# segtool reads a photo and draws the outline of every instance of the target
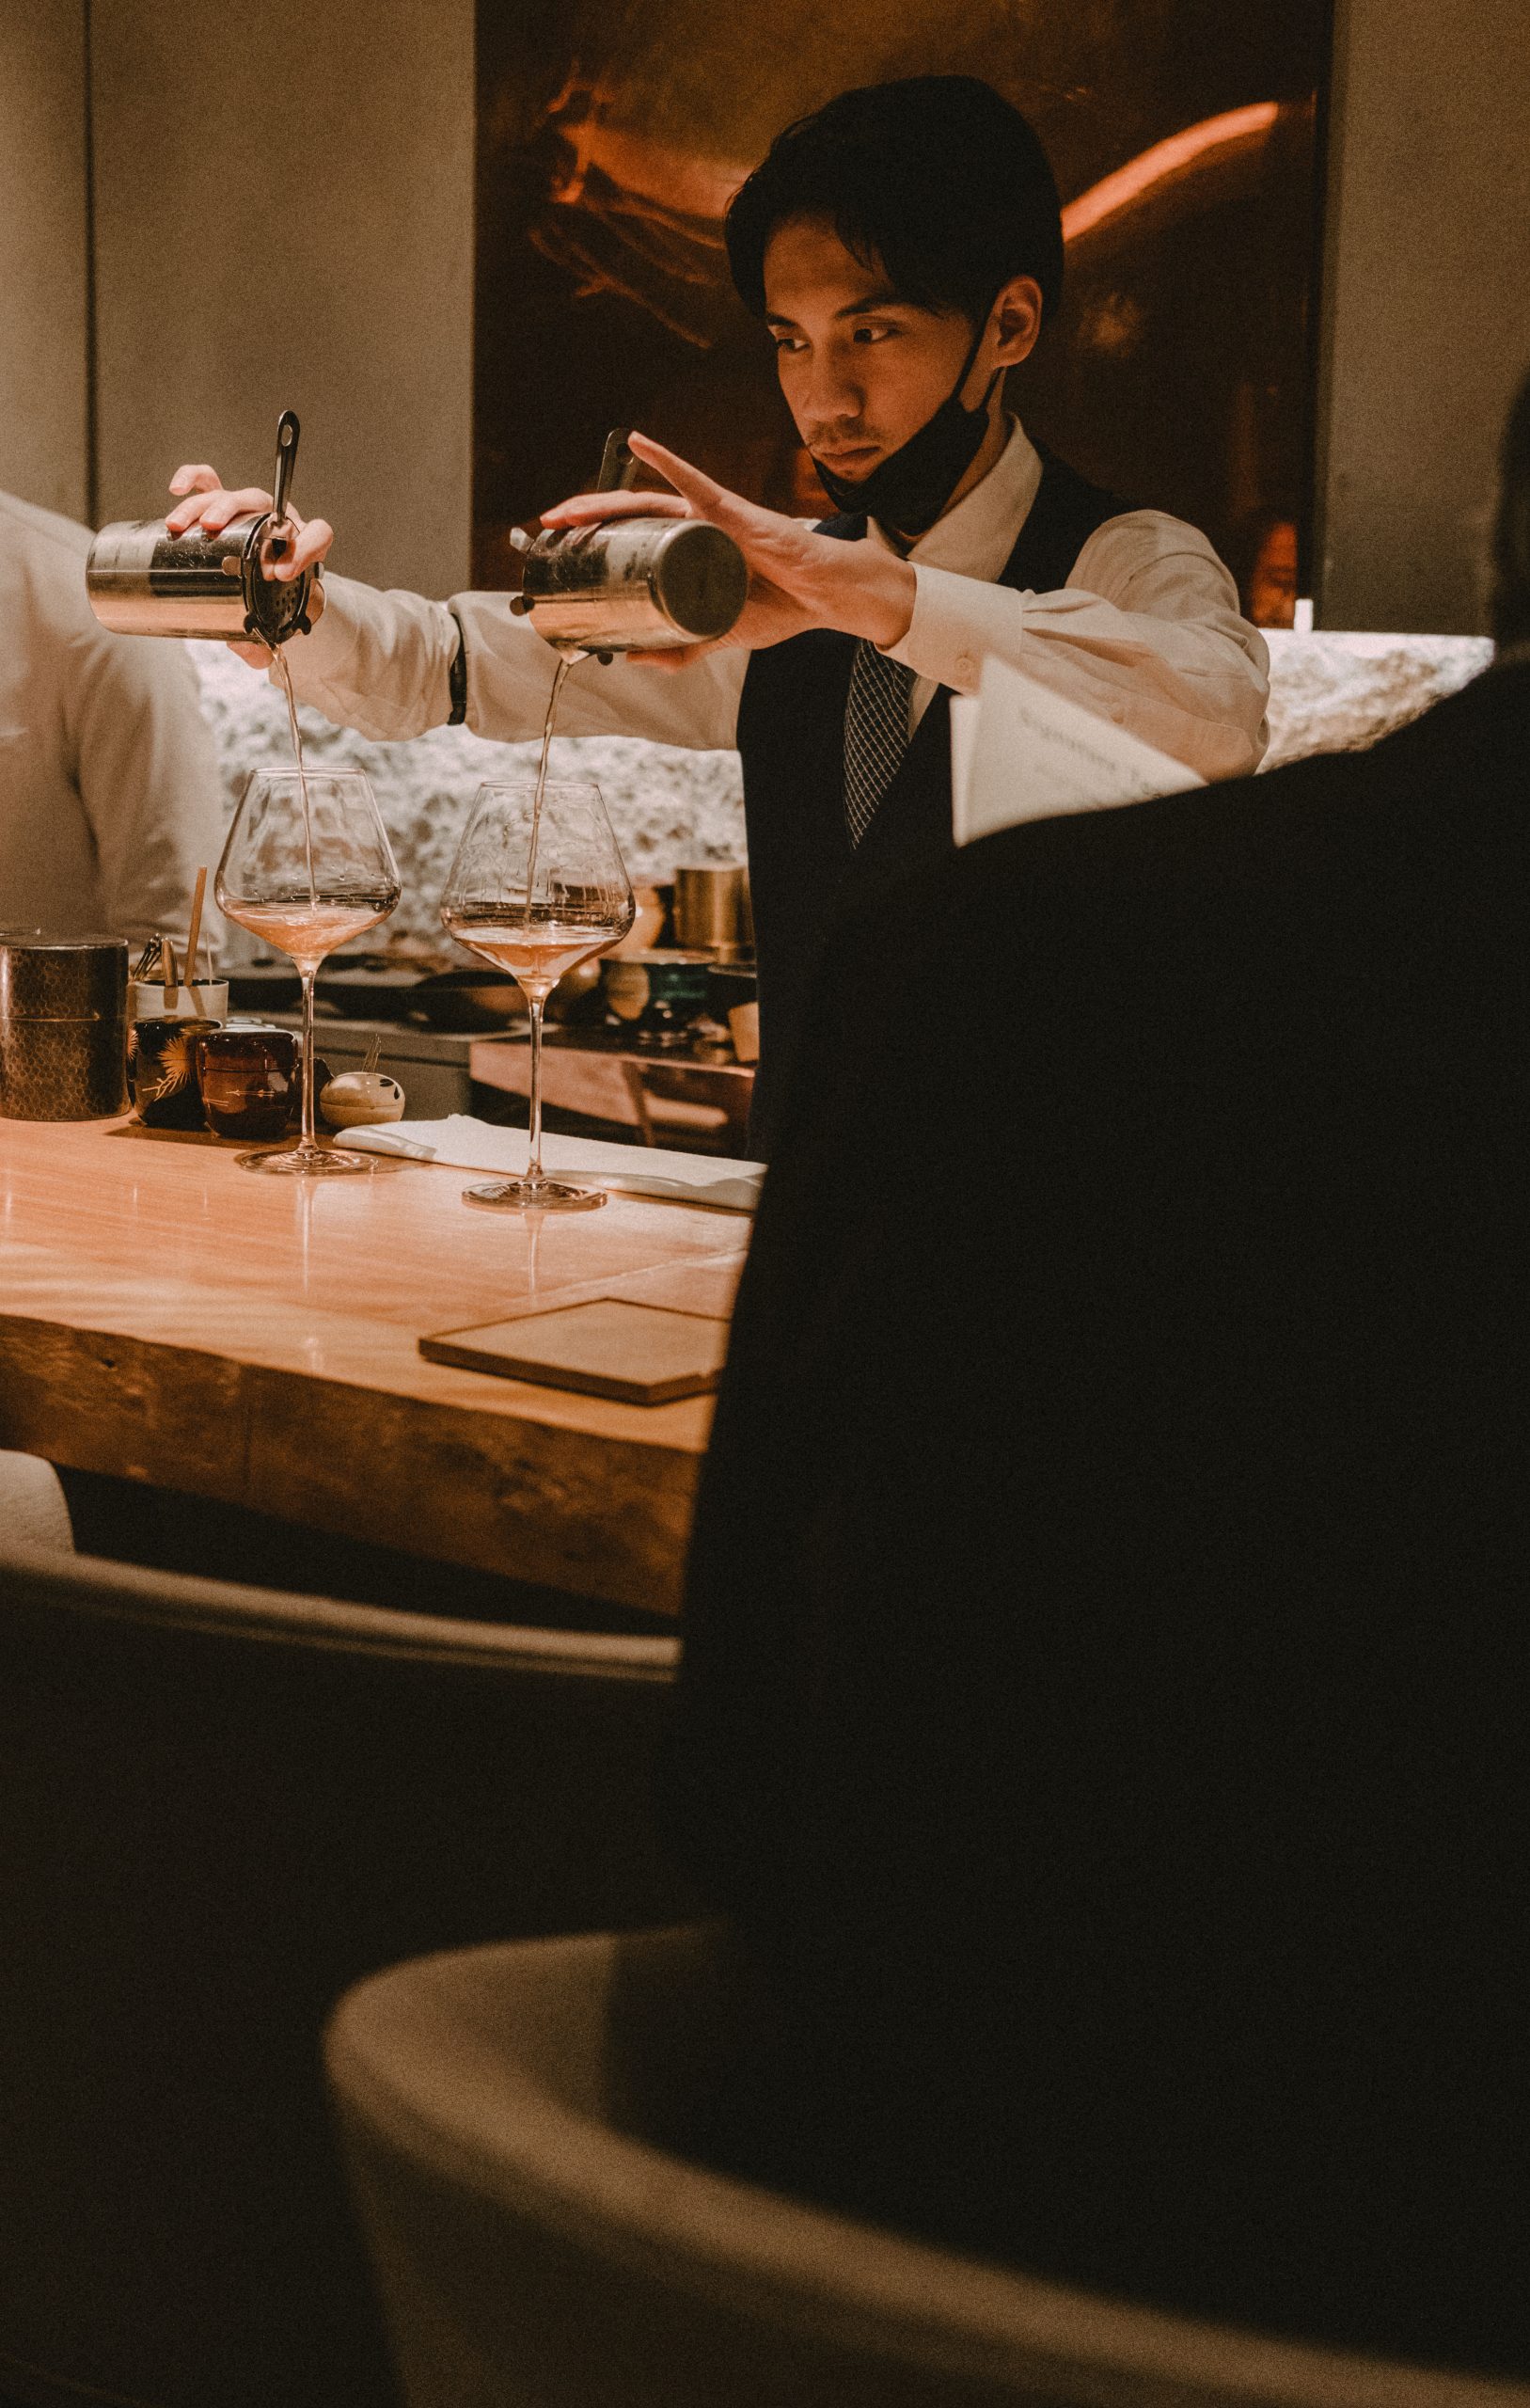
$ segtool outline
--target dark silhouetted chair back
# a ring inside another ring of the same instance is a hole
[[[730,2008],[716,1930],[698,1926],[626,1937],[598,1936],[456,1952],[375,1976],[351,1992],[336,2013],[326,2043],[331,2083],[409,2408],[1530,2408],[1530,2386],[1409,2368],[1250,2335],[1121,2304],[942,2252],[708,2171],[665,2146],[708,2082]]]
[[[73,1552],[74,1541],[68,1502],[56,1470],[45,1460],[27,1453],[0,1449],[0,1545],[8,1547],[23,1545],[53,1551]]]
[[[42,2403],[91,2398],[172,2408],[377,2408],[394,2396],[359,2243],[354,2238],[323,2099],[319,2038],[327,2009],[357,1975],[412,1954],[497,1937],[585,1929],[686,1910],[652,1831],[648,1784],[676,1651],[670,1640],[579,1636],[403,1615],[31,1552],[0,1562],[0,2396]]]

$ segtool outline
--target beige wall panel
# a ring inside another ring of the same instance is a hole
[[[466,582],[470,515],[474,0],[326,0],[299,12],[234,8],[218,0],[93,0],[101,511],[103,517],[140,517],[163,507],[166,479],[182,458],[211,460],[229,481],[270,483],[276,423],[284,405],[299,411],[304,432],[292,500],[302,515],[322,512],[338,529],[335,566],[368,578],[445,594]]]
[[[83,520],[87,510],[87,246],[83,0],[0,0],[0,487],[34,504]]]
[[[1482,552],[1494,493],[1497,445],[1508,401],[1530,361],[1530,25],[1524,0],[1471,0],[1470,8],[1441,9],[1437,0],[1339,0],[1328,230],[1318,476],[1318,624],[1333,627],[1470,634],[1485,630]]]

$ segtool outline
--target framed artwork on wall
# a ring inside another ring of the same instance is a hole
[[[903,0],[895,12],[881,0],[777,0],[726,11],[710,0],[481,0],[479,9],[473,578],[482,587],[513,583],[510,531],[592,480],[608,427],[638,423],[731,485],[771,506],[814,515],[827,507],[776,388],[772,345],[733,293],[720,231],[728,198],[782,127],[850,86],[931,71],[980,74],[1026,112],[1049,151],[1065,203],[1067,287],[1057,321],[1008,388],[1027,429],[1101,483],[1202,526],[1238,573],[1246,602],[1265,624],[1287,623],[1304,573],[1311,509],[1314,383],[1311,321],[1321,202],[1319,124],[1331,46],[1331,0],[1243,10],[1210,0]]]

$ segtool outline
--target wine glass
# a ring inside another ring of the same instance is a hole
[[[258,771],[249,780],[226,842],[215,880],[215,896],[222,912],[295,960],[303,998],[302,1136],[295,1149],[241,1155],[244,1168],[307,1177],[370,1170],[371,1158],[316,1144],[314,1127],[313,990],[317,968],[327,955],[386,917],[396,908],[402,890],[394,857],[367,776],[359,770],[320,771]]]
[[[543,1013],[547,997],[563,973],[621,941],[636,916],[633,894],[597,785],[579,783],[528,781],[481,786],[452,864],[439,908],[444,927],[462,946],[513,974],[527,997],[530,1017],[529,1156],[527,1176],[465,1189],[464,1200],[511,1209],[590,1209],[605,1203],[605,1193],[547,1179],[541,1164],[541,1085]]]

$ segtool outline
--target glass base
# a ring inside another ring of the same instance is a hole
[[[482,1208],[514,1211],[547,1210],[587,1210],[603,1206],[607,1199],[604,1189],[582,1189],[560,1181],[544,1180],[534,1183],[527,1180],[516,1179],[481,1183],[463,1191],[463,1201]]]
[[[282,1150],[245,1153],[237,1158],[239,1166],[249,1170],[283,1176],[323,1177],[371,1171],[375,1157],[300,1143],[296,1148]]]

